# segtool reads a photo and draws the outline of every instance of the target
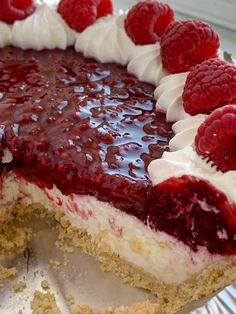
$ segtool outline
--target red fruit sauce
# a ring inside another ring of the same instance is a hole
[[[147,167],[152,160],[159,158],[169,148],[168,143],[172,136],[171,125],[165,121],[165,116],[155,112],[155,102],[153,98],[154,86],[140,82],[126,71],[125,67],[115,64],[101,64],[86,58],[70,49],[65,51],[57,50],[39,52],[14,48],[5,48],[0,51],[0,123],[1,151],[6,147],[12,152],[14,158],[10,165],[2,165],[1,171],[13,169],[28,180],[48,189],[55,184],[66,195],[73,193],[92,195],[103,201],[108,201],[121,210],[135,216],[146,224],[151,220],[153,228],[165,231],[187,244],[195,251],[199,245],[205,245],[211,253],[234,254],[236,245],[221,213],[214,214],[219,218],[215,227],[215,219],[208,219],[208,232],[201,233],[201,226],[207,212],[200,209],[192,218],[198,220],[198,242],[189,243],[189,234],[184,233],[186,221],[182,220],[172,226],[172,221],[167,214],[173,204],[166,202],[162,208],[160,197],[153,188],[148,176]],[[223,228],[228,230],[229,238],[213,244],[210,242],[215,240],[215,232]]]

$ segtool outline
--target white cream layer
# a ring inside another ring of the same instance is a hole
[[[33,184],[27,182],[23,179],[15,176],[13,173],[9,173],[3,180],[2,198],[0,201],[0,212],[3,212],[6,205],[10,202],[19,200],[27,204],[39,203],[50,210],[62,210],[68,217],[73,225],[78,228],[86,230],[90,234],[94,240],[99,239],[98,245],[107,245],[112,248],[112,251],[128,262],[142,269],[147,273],[168,284],[180,284],[202,270],[208,263],[220,258],[217,256],[212,256],[203,247],[196,253],[191,251],[189,247],[178,241],[174,238],[163,232],[154,232],[137,219],[122,212],[105,202],[98,201],[95,197],[74,195],[65,196],[55,187],[51,190],[44,190]]]

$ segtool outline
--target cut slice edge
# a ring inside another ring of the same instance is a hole
[[[192,301],[201,299],[201,297],[209,295],[229,284],[236,278],[236,257],[227,257],[221,260],[217,260],[210,263],[200,271],[187,280],[180,284],[169,284],[162,281],[145,272],[142,268],[135,265],[129,262],[115,253],[111,247],[102,241],[101,234],[94,236],[88,233],[85,229],[72,226],[68,216],[60,210],[53,212],[57,221],[66,234],[67,237],[71,237],[71,241],[76,238],[76,247],[80,247],[86,253],[93,256],[101,265],[103,270],[113,272],[119,275],[124,281],[132,284],[133,286],[145,289],[158,297],[159,305],[155,304],[144,303],[137,306],[144,311],[141,313],[159,313],[170,314],[175,313],[186,304]],[[15,202],[8,203],[8,209],[2,210],[0,217],[0,222],[10,218],[13,210],[15,215],[29,211],[33,211],[38,209],[45,210],[45,207],[37,203],[26,204],[20,203],[16,198]],[[129,308],[111,309],[104,310],[102,313],[122,313],[133,314],[136,307],[134,306]],[[51,210],[50,206],[47,210]],[[155,262],[158,264],[158,260]]]

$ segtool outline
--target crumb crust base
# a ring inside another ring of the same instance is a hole
[[[138,268],[124,260],[118,255],[113,253],[111,248],[107,245],[101,234],[93,238],[84,230],[79,229],[72,225],[63,212],[54,212],[44,208],[41,204],[33,204],[27,205],[19,204],[9,204],[8,208],[0,213],[0,230],[7,220],[8,223],[12,219],[23,219],[24,215],[35,215],[43,219],[49,216],[56,220],[58,231],[58,239],[56,244],[63,249],[69,252],[74,248],[80,248],[86,253],[94,257],[100,264],[101,269],[106,272],[112,272],[117,274],[124,282],[129,283],[135,287],[145,289],[149,291],[158,298],[158,304],[152,304],[148,301],[143,303],[133,305],[129,307],[110,308],[99,311],[91,309],[89,306],[79,306],[73,312],[73,314],[142,314],[172,314],[176,313],[187,304],[193,301],[197,301],[204,297],[208,296],[236,280],[236,257],[229,257],[211,264],[198,274],[182,284],[178,285],[169,285],[155,279],[143,270]]]

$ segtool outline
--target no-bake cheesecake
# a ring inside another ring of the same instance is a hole
[[[24,208],[32,204],[57,212],[63,212],[74,226],[82,231],[87,240],[88,250],[99,258],[105,254],[107,263],[116,261],[114,270],[137,286],[143,287],[158,295],[160,304],[159,313],[174,313],[186,303],[211,293],[236,279],[236,170],[236,67],[219,58],[219,36],[208,24],[194,20],[184,21],[175,21],[173,11],[169,5],[147,0],[139,2],[126,14],[114,15],[111,0],[61,0],[57,8],[52,8],[45,4],[36,5],[30,0],[4,0],[0,6],[0,112],[1,186],[0,215],[2,220],[16,204]]]

